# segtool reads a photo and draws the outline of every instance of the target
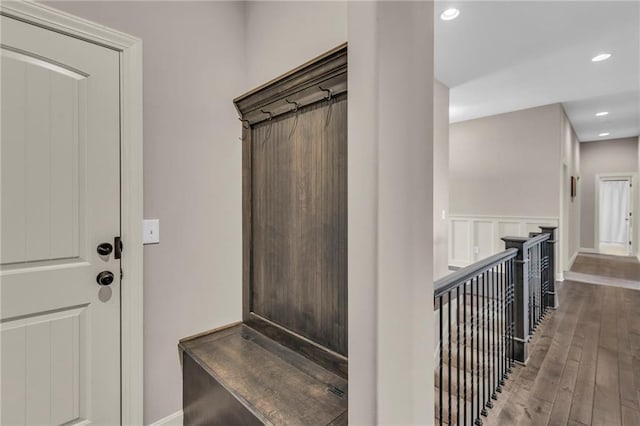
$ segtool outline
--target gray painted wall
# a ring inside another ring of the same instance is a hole
[[[54,7],[142,38],[144,57],[144,212],[145,218],[160,218],[161,244],[144,247],[144,413],[145,425],[182,409],[182,384],[177,342],[181,338],[241,319],[241,148],[239,140],[241,129],[232,100],[244,90],[246,63],[244,52],[244,5],[237,2],[54,2]]]
[[[580,247],[595,250],[595,216],[596,202],[595,197],[596,175],[604,173],[627,173],[638,172],[639,163],[638,154],[638,138],[628,138],[582,143],[580,151],[581,171],[581,199],[580,203],[581,215],[581,232]],[[637,187],[633,194],[637,202]],[[636,218],[635,225],[639,224]],[[636,209],[636,216],[639,214]]]
[[[549,105],[452,124],[450,128],[450,214],[560,217],[560,183],[561,168],[560,164],[562,107],[558,104]]]
[[[297,2],[265,1],[246,1],[246,42],[247,74],[246,89],[250,90],[290,70],[347,41],[347,3],[335,1],[305,1]]]
[[[434,226],[434,278],[438,279],[448,274],[449,229],[448,225],[449,205],[449,88],[437,80],[434,83],[434,145],[433,150],[434,162],[433,166],[434,182],[433,194],[434,210],[433,216]],[[441,216],[445,211],[445,219]]]
[[[566,165],[567,169],[568,177],[561,176],[561,209],[563,213],[560,222],[560,228],[567,228],[565,229],[560,229],[557,237],[561,243],[557,246],[562,250],[563,261],[562,266],[565,270],[569,269],[568,264],[579,249],[580,233],[580,192],[578,184],[578,193],[577,197],[571,198],[570,185],[570,176],[580,176],[580,143],[576,134],[570,122],[563,109],[561,109],[562,137],[562,166]]]

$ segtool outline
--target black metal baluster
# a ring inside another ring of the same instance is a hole
[[[452,298],[451,300],[452,291],[448,291],[448,304],[447,308],[448,324],[448,420],[447,424],[451,425],[452,415],[452,391],[451,387],[452,381],[452,373],[451,369],[452,365],[451,359],[452,339],[451,314],[452,304]]]
[[[443,296],[439,296],[439,337],[440,345],[439,380],[439,422],[442,426],[443,422],[443,352],[444,348],[443,341]]]
[[[493,336],[495,329],[493,322],[493,267],[489,271],[489,278],[487,281],[487,298],[488,313],[487,322],[489,322],[487,336],[487,344],[489,363],[487,381],[487,400],[489,401],[488,408],[493,408],[492,396],[494,395],[493,378],[495,373],[496,365],[493,358],[494,357]]]
[[[503,355],[505,350],[504,331],[504,325],[505,321],[504,314],[504,285],[505,263],[501,263],[499,266],[498,300],[498,331],[499,343],[498,354],[499,360],[498,383],[496,391],[501,394],[502,390],[502,386],[504,386],[504,374],[505,360]]]
[[[492,352],[493,368],[491,377],[492,383],[492,393],[491,397],[493,400],[497,400],[497,393],[496,395],[497,383],[496,375],[497,369],[498,355],[496,343],[496,334],[497,330],[496,317],[496,288],[499,278],[497,274],[499,268],[496,266],[492,275],[492,279],[491,290],[492,297],[491,301],[492,305],[492,321],[493,327],[491,335],[492,343]]]
[[[473,286],[474,278],[472,278],[470,284],[470,307],[471,311],[470,324],[470,338],[471,342],[470,349],[470,361],[469,370],[471,377],[471,416],[474,417],[475,392],[474,361],[474,349],[475,345],[474,340],[474,333],[475,311],[473,302],[474,292]]]
[[[533,334],[533,330],[535,330],[535,298],[534,283],[532,278],[533,264],[532,254],[532,250],[530,247],[528,250],[528,255],[529,263],[528,261],[529,284],[529,295],[530,293],[529,302],[529,313],[530,333],[528,334]]]
[[[464,425],[468,425],[467,406],[467,385],[466,381],[467,375],[467,336],[467,300],[466,296],[467,292],[466,289],[467,283],[465,283],[465,287],[463,289],[463,331],[464,335],[463,344],[463,348],[464,352],[463,357],[463,364],[464,368],[463,381],[464,389],[463,393],[465,398],[463,399],[465,408],[464,413]]]
[[[459,424],[460,418],[460,360],[461,356],[460,351],[460,285],[456,289],[456,342],[457,348],[456,367],[457,367],[456,371],[457,379],[456,383],[457,405],[457,419],[456,423]]]
[[[480,314],[480,276],[476,276],[476,335],[477,339],[476,352],[476,369],[474,373],[477,375],[476,380],[477,385],[476,390],[477,413],[475,423],[478,426],[482,425],[482,421],[480,417],[481,412],[480,411],[481,398],[480,383]]]
[[[488,399],[487,396],[487,374],[486,370],[487,364],[486,358],[487,344],[487,305],[487,293],[486,289],[487,285],[487,272],[483,273],[482,288],[483,295],[482,300],[482,333],[483,337],[482,342],[482,396],[483,406],[480,414],[486,417],[488,413],[486,409]]]
[[[515,321],[515,284],[514,280],[515,272],[515,263],[514,259],[511,259],[510,276],[510,336],[510,345],[511,353],[509,373],[511,373],[515,358],[515,344],[514,340],[515,326],[514,319]]]
[[[548,300],[548,296],[550,277],[551,272],[549,266],[550,265],[549,258],[549,253],[548,240],[543,243],[543,248],[545,263],[545,275],[544,280],[545,278],[544,298],[545,314],[547,313],[549,306]]]

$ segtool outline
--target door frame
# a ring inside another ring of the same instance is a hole
[[[622,178],[626,178],[630,180],[631,184],[630,197],[631,197],[630,210],[632,214],[632,228],[629,232],[632,244],[628,252],[628,256],[635,256],[636,250],[638,243],[635,237],[635,229],[637,225],[636,220],[636,205],[638,202],[638,198],[636,195],[637,189],[637,183],[638,177],[637,173],[630,172],[628,173],[603,173],[595,175],[595,187],[594,238],[594,250],[598,253],[600,253],[599,217],[600,187],[599,183],[604,178],[614,180]]]
[[[2,1],[0,5],[0,14],[118,51],[120,59],[120,134],[121,236],[123,243],[121,266],[123,273],[121,290],[121,425],[143,424],[143,254],[142,230],[143,210],[143,137],[142,104],[142,40],[41,4],[30,1]]]

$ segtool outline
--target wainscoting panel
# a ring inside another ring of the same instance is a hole
[[[466,264],[472,263],[472,255],[471,251],[472,245],[471,226],[471,222],[467,220],[460,220],[450,219],[450,247],[449,264],[452,265],[451,259],[455,259],[459,262]],[[457,266],[457,263],[452,263]]]
[[[540,232],[539,226],[559,226],[559,219],[550,217],[527,217],[450,215],[450,241],[449,266],[463,267],[494,254],[504,250],[504,244],[501,238],[505,236],[528,236],[529,232]]]

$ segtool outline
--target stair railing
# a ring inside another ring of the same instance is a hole
[[[435,282],[434,301],[438,312],[439,338],[436,383],[439,391],[436,397],[436,417],[440,424],[482,425],[481,415],[487,416],[487,408],[491,408],[513,365],[514,343],[514,320],[513,313],[515,260],[518,252],[512,248],[457,271]]]
[[[550,308],[557,308],[558,304],[555,288],[555,227],[541,227],[541,233],[530,233],[530,237],[502,237],[506,248],[516,248],[518,252],[515,262],[515,300],[514,307],[515,335],[514,339],[515,353],[515,360],[523,364],[527,363],[529,355],[529,342],[538,325]]]
[[[557,308],[557,298],[555,290],[555,227],[541,227],[541,233],[531,233],[529,237],[504,237],[506,250],[447,275],[434,283],[434,305],[436,310],[439,342],[437,346],[437,365],[435,373],[436,387],[436,421],[440,424],[482,425],[482,416],[487,416],[487,409],[492,407],[512,369],[514,362],[526,363],[528,359],[528,343],[537,326],[550,308]]]

